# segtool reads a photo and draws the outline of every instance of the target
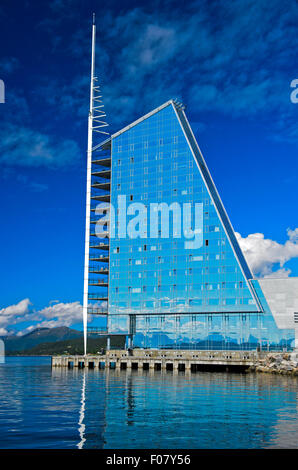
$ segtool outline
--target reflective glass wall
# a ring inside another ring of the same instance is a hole
[[[255,312],[259,310],[217,212],[197,165],[172,105],[168,106],[114,138],[112,142],[112,163],[111,202],[115,209],[115,237],[110,240],[109,314],[137,313],[160,313],[233,312]],[[146,212],[146,223],[135,228],[140,233],[134,238],[119,236],[118,231],[122,224],[119,214],[119,197],[125,197],[127,227],[136,214],[133,204],[141,204]],[[179,226],[170,209],[169,214],[169,234],[163,233],[162,218],[158,213],[157,226],[153,228],[154,237],[151,232],[155,215],[151,210],[151,203],[177,204],[181,210],[181,236],[179,236]],[[189,217],[190,228],[195,229],[195,203],[201,206],[198,242],[189,247],[183,231],[183,217]],[[191,204],[191,212],[185,215],[182,204]]]

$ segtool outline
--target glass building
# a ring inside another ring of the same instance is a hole
[[[292,310],[277,321],[271,298],[265,297],[261,281],[255,280],[238,244],[234,231],[185,114],[183,104],[170,100],[105,140],[94,150],[91,169],[89,278],[88,283],[88,313],[106,317],[108,335],[124,334],[133,346],[149,348],[206,349],[292,349],[295,345],[295,324]]]

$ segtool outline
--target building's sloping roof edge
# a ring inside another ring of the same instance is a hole
[[[112,135],[111,138],[115,138],[116,137],[135,126],[141,122],[155,114],[166,107],[173,103],[173,100],[169,100],[160,106],[156,108],[150,112],[133,122],[120,130]]]
[[[166,107],[172,104],[175,106],[177,104],[171,99],[159,106],[153,110],[134,121],[130,124],[121,129],[102,142],[101,141],[100,146],[106,145],[109,141],[135,126],[141,122],[155,114]]]

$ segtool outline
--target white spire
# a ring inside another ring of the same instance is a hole
[[[90,92],[90,104],[88,122],[88,137],[87,160],[87,175],[86,198],[86,217],[85,240],[85,251],[84,274],[83,312],[84,345],[84,356],[87,352],[87,334],[88,312],[88,286],[89,264],[90,234],[90,214],[91,192],[91,174],[93,143],[93,131],[102,134],[110,135],[102,129],[108,125],[103,119],[106,115],[102,107],[104,107],[100,93],[100,87],[96,83],[98,79],[95,75],[95,46],[96,34],[95,13],[93,13],[92,30],[92,44],[91,67]]]

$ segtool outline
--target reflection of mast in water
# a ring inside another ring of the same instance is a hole
[[[133,425],[134,423],[133,416],[134,418],[135,401],[133,391],[133,387],[132,374],[130,373],[127,377],[126,385],[127,397],[126,396],[127,402],[127,424],[129,425]]]
[[[86,427],[84,423],[85,413],[85,402],[86,382],[86,372],[84,371],[83,373],[82,388],[80,413],[79,417],[79,421],[78,423],[79,427],[78,429],[80,437],[80,441],[77,445],[78,449],[82,449],[86,440],[84,436],[85,434],[85,427]]]

